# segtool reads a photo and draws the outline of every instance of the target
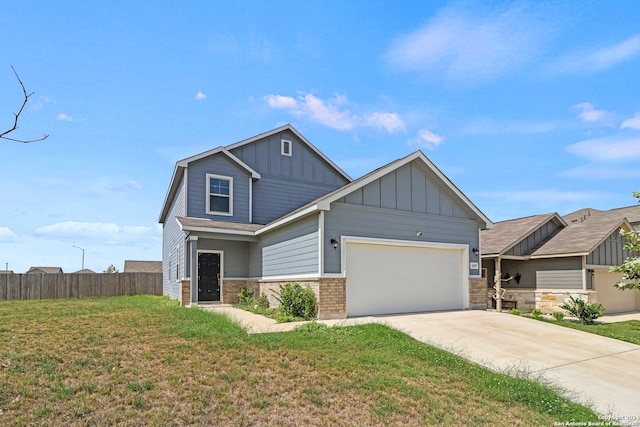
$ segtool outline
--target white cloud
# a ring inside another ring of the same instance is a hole
[[[144,188],[144,186],[138,182],[134,180],[132,180],[124,184],[118,185],[105,185],[105,189],[109,191],[114,191],[116,192],[134,190],[140,190]]]
[[[436,134],[426,129],[423,129],[418,132],[417,136],[409,141],[408,144],[410,146],[417,146],[429,149],[433,149],[437,148],[440,144],[444,142],[444,137]]]
[[[582,50],[570,53],[557,61],[551,66],[552,71],[556,73],[568,73],[584,71],[600,71],[612,68],[640,54],[640,35],[635,35],[621,42],[590,51]]]
[[[640,129],[640,113],[636,113],[634,117],[627,119],[623,121],[620,127],[620,129]]]
[[[202,100],[207,98],[207,95],[201,91],[198,91],[195,97],[198,100]]]
[[[423,27],[397,39],[386,55],[388,62],[402,71],[416,72],[456,82],[463,85],[474,84],[494,80],[522,66],[535,57],[552,34],[551,29],[541,21],[535,19],[536,13],[517,6],[513,6],[503,10],[497,10],[478,16],[473,16],[466,10],[451,8],[444,9]]]
[[[604,162],[627,162],[640,160],[640,136],[625,137],[613,136],[611,137],[606,137],[586,140],[566,146],[566,150],[570,153],[597,163]]]
[[[9,228],[8,227],[0,226],[0,242],[12,242],[17,240],[17,235]]]
[[[53,239],[70,240],[78,240],[95,244],[101,243],[116,244],[133,244],[151,239],[158,238],[158,228],[143,226],[121,226],[114,223],[86,222],[66,221],[37,228],[35,231],[36,235]]]
[[[609,122],[612,117],[610,113],[604,110],[597,110],[591,103],[587,102],[583,102],[573,106],[572,108],[580,111],[579,116],[582,121],[586,123],[601,123],[605,124]]]
[[[633,167],[622,167],[617,164],[607,164],[599,165],[591,163],[563,171],[559,174],[564,177],[573,178],[584,180],[630,179],[640,177],[640,169]]]
[[[67,121],[71,122],[73,121],[73,117],[64,113],[60,113],[56,116],[56,120],[63,121]]]
[[[375,112],[361,115],[353,114],[346,106],[348,101],[345,95],[336,95],[333,100],[323,100],[309,93],[303,93],[297,99],[292,97],[279,95],[268,95],[263,98],[270,108],[285,110],[295,117],[304,118],[337,130],[346,131],[363,128],[385,129],[389,134],[405,130],[405,124],[397,113],[385,112]]]

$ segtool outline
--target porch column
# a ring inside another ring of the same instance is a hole
[[[198,246],[198,236],[189,236],[189,270],[188,270],[191,281],[191,306],[197,305],[198,301],[198,272],[197,268],[198,264],[198,258],[197,254]]]
[[[496,305],[496,311],[501,313],[502,309],[502,300],[501,293],[502,295],[501,281],[502,283],[501,277],[502,273],[501,272],[501,259],[499,255],[495,260],[495,275],[494,277],[496,293],[495,295]]]

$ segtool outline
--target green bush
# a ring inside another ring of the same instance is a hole
[[[561,308],[568,311],[571,314],[579,318],[579,319],[582,324],[589,325],[593,324],[595,320],[602,315],[603,311],[605,311],[604,307],[598,303],[588,304],[581,299],[575,299],[570,295],[570,302],[562,305]]]
[[[556,319],[554,320],[560,321],[564,319],[564,314],[562,312],[556,311],[557,312],[553,312],[553,317]]]
[[[538,319],[542,317],[543,314],[542,311],[536,308],[534,308],[530,313],[533,317]]]
[[[284,317],[294,317],[301,318],[308,320],[315,318],[317,306],[317,300],[315,294],[308,286],[304,289],[299,283],[291,282],[280,286],[280,290],[275,297],[280,304],[280,308]]]
[[[509,311],[510,314],[516,315],[520,315],[521,313],[522,312],[518,309],[516,309],[514,308]]]
[[[256,303],[257,307],[261,309],[267,309],[271,306],[270,305],[267,295],[263,293],[257,298]]]
[[[239,298],[238,303],[239,306],[251,306],[255,305],[254,292],[251,290],[245,287],[244,287],[240,289],[240,293],[238,295]]]

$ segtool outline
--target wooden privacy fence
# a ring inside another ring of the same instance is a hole
[[[162,273],[99,273],[41,274],[5,274],[0,274],[0,300],[64,299],[68,298],[103,297],[144,294],[149,295],[162,295]]]

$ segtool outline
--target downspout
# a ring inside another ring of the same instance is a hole
[[[318,223],[318,236],[319,254],[319,258],[318,273],[319,277],[323,277],[324,267],[324,219],[325,215],[323,210],[320,210],[319,214]]]
[[[586,259],[586,255],[584,255],[580,258],[582,258],[582,287],[584,292],[586,293],[587,289],[587,276]]]

